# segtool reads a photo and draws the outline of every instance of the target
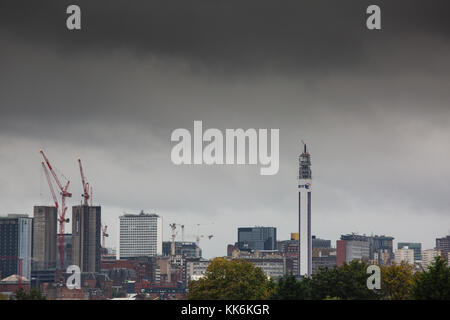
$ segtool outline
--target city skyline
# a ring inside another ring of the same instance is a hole
[[[116,241],[117,228],[116,219],[125,212],[155,212],[163,217],[164,241],[169,239],[169,223],[213,225],[200,226],[200,232],[215,235],[211,240],[202,240],[201,244],[205,257],[224,255],[226,244],[235,242],[235,229],[240,226],[264,225],[277,227],[279,238],[286,238],[297,229],[297,159],[302,147],[299,139],[304,139],[310,148],[314,165],[312,234],[335,240],[349,232],[390,235],[400,242],[421,242],[424,248],[434,248],[434,239],[448,235],[450,223],[450,169],[447,163],[450,156],[450,70],[449,21],[443,12],[448,12],[449,2],[437,1],[441,6],[415,1],[383,2],[383,29],[369,32],[365,25],[367,1],[293,1],[275,7],[271,1],[229,1],[222,6],[156,3],[144,3],[138,7],[127,7],[125,1],[114,4],[81,0],[79,4],[83,11],[83,28],[76,33],[66,30],[66,6],[49,2],[24,4],[20,1],[10,1],[0,13],[0,69],[0,105],[0,214],[32,212],[34,205],[52,205],[51,197],[41,170],[40,148],[45,149],[56,168],[71,180],[69,207],[81,203],[82,188],[76,160],[82,158],[85,173],[94,188],[94,205],[102,205],[102,219],[111,235],[106,241],[107,247]],[[280,169],[275,176],[260,176],[255,166],[175,166],[170,159],[170,133],[177,128],[190,128],[195,120],[202,121],[204,128],[275,128],[280,130]],[[121,18],[121,24],[110,23]]]
[[[205,232],[214,228],[215,222],[203,219],[201,223],[188,223],[184,224],[187,230],[187,240],[195,241],[195,235],[200,232]],[[206,254],[204,257],[211,258],[224,255],[226,252],[225,243],[233,243],[238,239],[231,239],[229,233],[220,228],[223,233],[216,234],[214,238],[218,238],[222,235],[227,234],[228,241],[222,243],[215,246],[214,253],[209,253],[205,249],[211,241],[202,241],[201,247]],[[431,249],[435,247],[435,238],[444,237],[450,233],[450,228],[448,233],[438,234],[430,234],[426,241],[420,241],[416,238],[404,239],[399,238],[393,233],[388,235],[394,236],[394,243],[407,242],[419,242],[423,244],[424,249]],[[349,233],[373,235],[387,234],[376,230],[371,230],[367,232],[356,230],[339,230],[335,232],[339,235],[335,238],[322,234],[314,233],[314,226],[311,233],[332,240],[335,244],[342,234]],[[106,240],[106,247],[109,248],[117,249],[117,219],[108,224],[109,232],[110,236]],[[161,214],[164,223],[162,226],[163,241],[171,241],[169,224],[172,220],[167,221],[165,217]],[[41,198],[43,198],[43,194],[48,193],[47,198],[51,199],[50,192],[44,182],[43,174],[41,174],[40,188]],[[247,226],[256,226],[265,225],[279,229],[279,226],[269,222],[265,224],[259,223],[251,218],[254,223],[248,223]],[[291,232],[299,231],[294,228],[285,233],[280,239],[288,239]],[[117,217],[127,214],[132,213],[132,210],[123,210]],[[66,224],[66,232],[71,229],[71,222]],[[79,204],[83,201],[82,191],[81,189]],[[104,215],[105,221],[111,221],[110,217]],[[241,227],[246,224],[240,224],[237,221],[236,228]],[[77,185],[77,182],[72,180],[72,188]],[[10,213],[15,213],[13,212],[2,214],[0,212],[0,216],[5,216]],[[68,205],[71,206],[75,199],[68,202]],[[178,234],[177,241],[181,240],[181,234]],[[156,210],[150,210],[149,213],[157,213]],[[179,221],[175,222],[181,225],[183,223]],[[300,149],[304,151],[304,145]],[[133,212],[136,214],[142,210]],[[28,215],[32,218],[32,213]],[[78,194],[75,190],[74,195]],[[80,180],[80,189],[82,187]],[[50,200],[47,205],[50,205]]]
[[[358,237],[371,237],[375,236],[388,237],[393,236],[392,247],[394,251],[402,248],[401,243],[406,247],[409,243],[414,244],[422,245],[422,242],[413,241],[407,242],[396,239],[395,235],[391,234],[373,233],[370,234],[354,232],[348,232],[342,231],[339,237],[335,239],[328,238],[321,235],[312,234],[313,239],[317,238],[317,236],[327,239],[326,241],[331,241],[331,248],[337,249],[337,242],[344,236],[356,235]],[[238,226],[235,231],[242,229],[255,229],[260,228],[267,229],[274,228],[276,233],[277,227],[272,225],[263,226],[261,225],[255,224],[252,226]],[[439,239],[447,239],[450,235],[450,231],[448,234],[440,236],[436,236],[432,239],[433,245],[429,247],[422,246],[422,250],[430,250],[436,248],[436,241]],[[120,216],[134,216],[139,217],[140,215],[151,216],[156,216],[163,220],[163,217],[154,213],[146,213],[142,210],[138,213],[125,213]],[[0,218],[8,218],[18,216],[25,216],[34,220],[33,214],[19,213],[9,213],[5,215],[0,214]],[[239,243],[237,236],[236,239],[228,243],[224,243],[221,245],[225,246],[224,252],[217,255],[209,256],[201,256],[204,258],[211,259],[215,257],[221,257],[226,255],[226,246],[231,243]],[[113,245],[107,245],[105,249],[113,249],[117,253],[118,244],[119,238],[114,239],[116,240],[109,242]],[[195,243],[195,241],[190,241],[186,239],[183,240],[179,229],[176,233],[175,242],[184,242]],[[290,240],[290,237],[284,235],[277,238],[277,242]],[[161,246],[163,242],[171,243],[172,239],[168,234],[168,238],[161,238]],[[292,241],[292,235],[296,233],[291,231],[290,235]],[[58,246],[57,240],[56,238],[54,245]],[[193,238],[192,234],[187,237],[189,238]],[[165,226],[160,226],[163,231]],[[47,206],[47,208],[53,208],[55,207]],[[200,246],[200,250],[202,250],[202,243]],[[72,235],[66,232],[65,235]],[[111,236],[108,235],[107,239]],[[97,208],[96,206],[91,208]],[[168,229],[170,229],[169,225]],[[100,239],[99,244],[100,246]]]

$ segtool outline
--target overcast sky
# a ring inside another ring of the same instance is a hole
[[[200,0],[118,1],[76,1],[82,9],[82,31],[69,32],[65,27],[66,7],[74,1],[2,1],[0,10],[0,213],[31,213],[34,204],[52,204],[49,189],[41,168],[39,151],[42,147],[58,170],[71,180],[72,205],[80,203],[82,190],[76,159],[81,156],[86,175],[94,188],[94,203],[102,205],[102,219],[111,231],[106,246],[116,247],[117,217],[123,213],[156,212],[164,218],[164,239],[169,240],[169,223],[187,224],[186,235],[213,234],[214,238],[200,242],[206,257],[226,255],[226,244],[237,242],[237,227],[259,225],[277,227],[279,239],[287,239],[298,227],[296,187],[297,167],[301,138],[308,143],[312,157],[313,186],[312,233],[335,242],[341,235],[352,232],[391,235],[398,241],[422,242],[425,249],[435,247],[435,238],[447,235],[450,229],[450,27],[448,1],[375,1],[382,9],[382,31],[370,31],[365,28],[365,10],[373,1]],[[260,176],[258,166],[174,166],[170,160],[171,132],[177,128],[193,129],[193,120],[202,120],[204,128],[280,128],[280,170],[276,176]]]

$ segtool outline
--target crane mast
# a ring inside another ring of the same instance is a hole
[[[78,160],[80,172],[83,188],[83,194],[82,196],[84,200],[84,205],[87,206],[89,205],[89,199],[91,200],[90,203],[92,206],[92,188],[87,181],[87,180],[84,174],[83,168],[80,157]]]
[[[106,252],[105,241],[106,236],[107,237],[109,237],[109,234],[107,234],[107,225],[106,225],[102,227],[102,258],[103,260]]]
[[[173,224],[169,224],[169,225],[171,229],[171,256],[175,256],[175,240],[176,234],[177,234],[175,230],[176,230],[176,223],[171,223]]]
[[[39,150],[44,160],[42,163],[49,187],[56,207],[59,212],[58,220],[59,224],[59,233],[58,235],[59,245],[60,265],[61,271],[64,267],[64,232],[65,223],[69,222],[69,219],[66,219],[65,215],[67,210],[65,203],[67,197],[72,197],[72,194],[68,190],[70,183],[69,179],[65,186],[62,185],[50,162],[43,151],[44,150]],[[52,176],[60,191],[61,199],[61,206],[59,206],[50,176],[48,169]]]
[[[48,171],[46,167],[44,162],[41,162],[46,178],[50,189],[53,200],[55,204],[56,209],[58,210],[59,206],[57,199],[51,179]]]
[[[201,234],[197,234],[195,235],[188,235],[187,237],[195,238],[196,248],[196,256],[199,257],[200,257],[200,239],[203,238],[208,238],[208,240],[212,240],[210,239],[213,238],[214,235],[210,234],[200,235]]]

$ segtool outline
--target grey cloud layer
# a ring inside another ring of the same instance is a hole
[[[5,0],[0,11],[0,28],[30,42],[54,46],[65,55],[75,51],[110,50],[121,48],[133,49],[139,55],[153,55],[185,59],[194,65],[225,71],[249,70],[260,71],[263,66],[269,69],[302,72],[308,69],[319,72],[329,69],[345,69],[349,64],[370,62],[370,55],[363,49],[367,46],[379,50],[387,38],[396,41],[407,41],[412,34],[423,33],[449,38],[450,24],[447,14],[450,8],[450,4],[445,0],[422,1],[399,0],[377,2],[382,8],[383,32],[370,32],[365,29],[365,9],[372,1],[348,0],[339,1],[251,0],[214,1],[208,0],[173,1],[162,0],[152,1],[123,0],[117,1],[76,1],[82,7],[83,30],[79,32],[70,32],[65,29],[65,9],[72,1],[37,1]]]
[[[0,212],[31,212],[32,204],[49,201],[45,181],[39,171],[39,149],[43,147],[60,170],[73,180],[74,204],[79,202],[81,190],[75,159],[81,156],[95,189],[94,197],[105,207],[104,218],[114,231],[115,218],[124,210],[155,209],[166,218],[165,222],[217,221],[210,231],[217,240],[205,243],[207,256],[224,254],[225,244],[236,240],[235,227],[243,225],[277,225],[281,238],[287,238],[297,223],[295,193],[296,161],[301,137],[309,142],[313,153],[314,195],[313,233],[335,240],[341,233],[354,231],[388,233],[403,241],[423,241],[425,247],[432,247],[434,237],[448,232],[450,175],[447,163],[450,156],[450,55],[448,5],[443,1],[382,1],[383,32],[373,33],[363,30],[365,1],[272,1],[80,1],[86,29],[79,33],[68,33],[64,28],[66,1],[3,1],[0,5]],[[262,178],[255,167],[176,167],[170,163],[170,133],[175,127],[191,128],[194,120],[203,120],[205,127],[226,128],[280,128],[281,162],[279,175]]]

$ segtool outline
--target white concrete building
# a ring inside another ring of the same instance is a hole
[[[195,281],[205,276],[208,265],[209,267],[210,260],[203,259],[199,258],[192,258],[186,260],[185,270],[186,274],[186,279],[187,283],[191,281]]]
[[[404,247],[395,251],[395,264],[401,264],[401,262],[405,262],[411,265],[414,265],[414,250],[409,248],[408,246],[404,246]]]
[[[145,214],[142,210],[141,213],[136,215],[132,214],[126,214],[119,217],[119,231],[116,257],[119,259],[142,256],[151,256],[162,255],[162,218],[156,214]]]
[[[347,241],[346,252],[346,262],[349,263],[354,260],[362,261],[366,258],[367,259],[369,258],[370,252],[369,242],[365,241],[353,240],[351,241]]]
[[[428,249],[423,251],[422,252],[422,260],[421,265],[425,268],[426,268],[434,262],[435,258],[436,257],[441,255],[441,253],[439,250],[433,249]]]

